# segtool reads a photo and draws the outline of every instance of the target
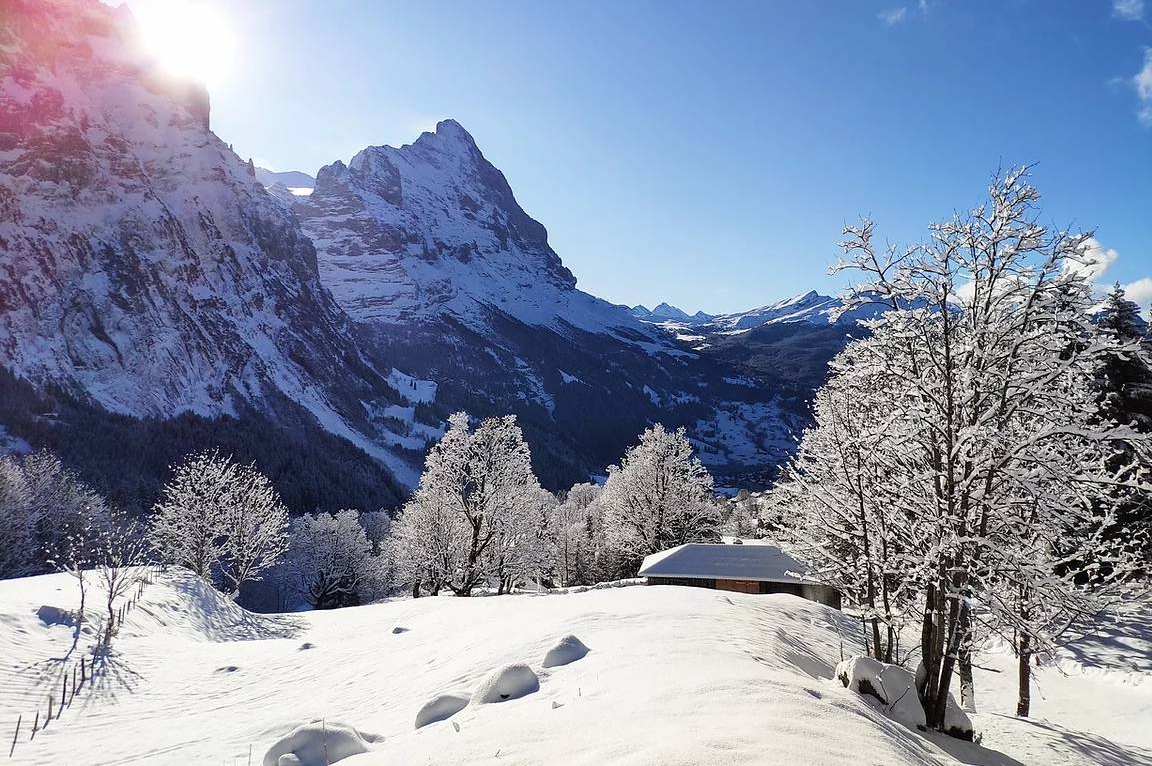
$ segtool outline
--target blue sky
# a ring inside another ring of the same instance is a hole
[[[371,144],[405,144],[446,116],[463,123],[488,158],[504,171],[524,209],[547,226],[553,246],[589,292],[616,302],[655,304],[663,299],[690,310],[728,313],[812,289],[835,291],[839,285],[827,275],[843,225],[870,214],[881,236],[897,243],[922,236],[928,223],[975,204],[997,166],[1036,162],[1034,181],[1043,194],[1046,221],[1097,229],[1099,242],[1117,256],[1102,280],[1127,282],[1146,306],[1151,298],[1152,261],[1152,0],[966,0],[741,2],[483,0],[390,2],[386,0],[246,0],[219,4],[234,45],[231,70],[211,83],[215,132],[266,167],[311,171]]]

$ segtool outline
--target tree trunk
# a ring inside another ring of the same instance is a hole
[[[938,649],[937,634],[940,628],[941,616],[937,614],[936,585],[930,582],[926,585],[921,637],[922,665],[923,673],[918,673],[916,679],[917,694],[925,713],[926,722],[928,721],[935,703],[940,661],[940,653]]]
[[[1030,686],[1031,668],[1030,663],[1032,652],[1030,635],[1025,631],[1021,631],[1018,638],[1018,701],[1016,715],[1022,717],[1028,717],[1030,710]]]
[[[961,702],[962,709],[968,712],[977,712],[972,667],[972,623],[970,611],[964,609],[959,627],[961,631],[958,659]]]
[[[420,597],[421,593],[421,584],[419,579],[416,579],[413,584],[412,589],[412,596],[414,599]]]

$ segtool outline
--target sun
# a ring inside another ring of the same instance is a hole
[[[211,85],[220,83],[230,72],[234,49],[232,33],[228,20],[217,5],[195,0],[129,0],[128,4],[138,24],[144,45],[164,69],[174,76],[192,79]]]

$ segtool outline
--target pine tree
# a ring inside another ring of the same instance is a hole
[[[1102,418],[1134,428],[1144,434],[1152,434],[1152,340],[1148,337],[1149,327],[1140,315],[1138,305],[1126,298],[1123,288],[1117,283],[1107,296],[1103,309],[1097,316],[1097,324],[1123,347],[1106,355],[1099,374],[1100,408]],[[1118,487],[1113,493],[1116,504],[1116,522],[1106,533],[1116,543],[1136,552],[1141,557],[1143,573],[1152,572],[1152,496],[1146,493]],[[1125,468],[1138,472],[1152,482],[1152,466],[1125,443],[1119,442],[1110,462],[1117,469]]]

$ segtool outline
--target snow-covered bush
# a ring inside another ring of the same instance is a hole
[[[539,690],[539,678],[531,668],[522,663],[513,663],[500,668],[492,672],[481,682],[471,700],[477,704],[485,704],[498,703],[519,698]]]
[[[868,657],[855,656],[838,663],[834,675],[846,687],[858,693],[876,698],[892,717],[914,728],[925,726],[925,716],[916,691],[915,677],[912,672],[900,666],[884,663]],[[971,741],[974,735],[973,726],[968,716],[956,703],[955,699],[949,695],[943,730],[952,736]]]
[[[259,579],[262,572],[275,564],[287,549],[287,511],[270,481],[252,465],[242,465],[215,452],[202,452],[185,457],[174,469],[173,478],[163,489],[149,525],[148,538],[155,552],[163,561],[184,566],[236,597],[243,583]]]
[[[625,574],[634,575],[646,555],[681,544],[718,539],[718,515],[713,499],[713,480],[704,465],[697,459],[683,429],[669,431],[657,423],[642,434],[639,443],[628,450],[619,466],[609,466],[608,477],[599,501],[603,509],[606,538],[624,559]]]
[[[273,744],[264,756],[263,766],[327,766],[352,756],[368,752],[374,742],[382,741],[381,737],[363,734],[350,726],[334,722],[314,721],[299,727]]]

